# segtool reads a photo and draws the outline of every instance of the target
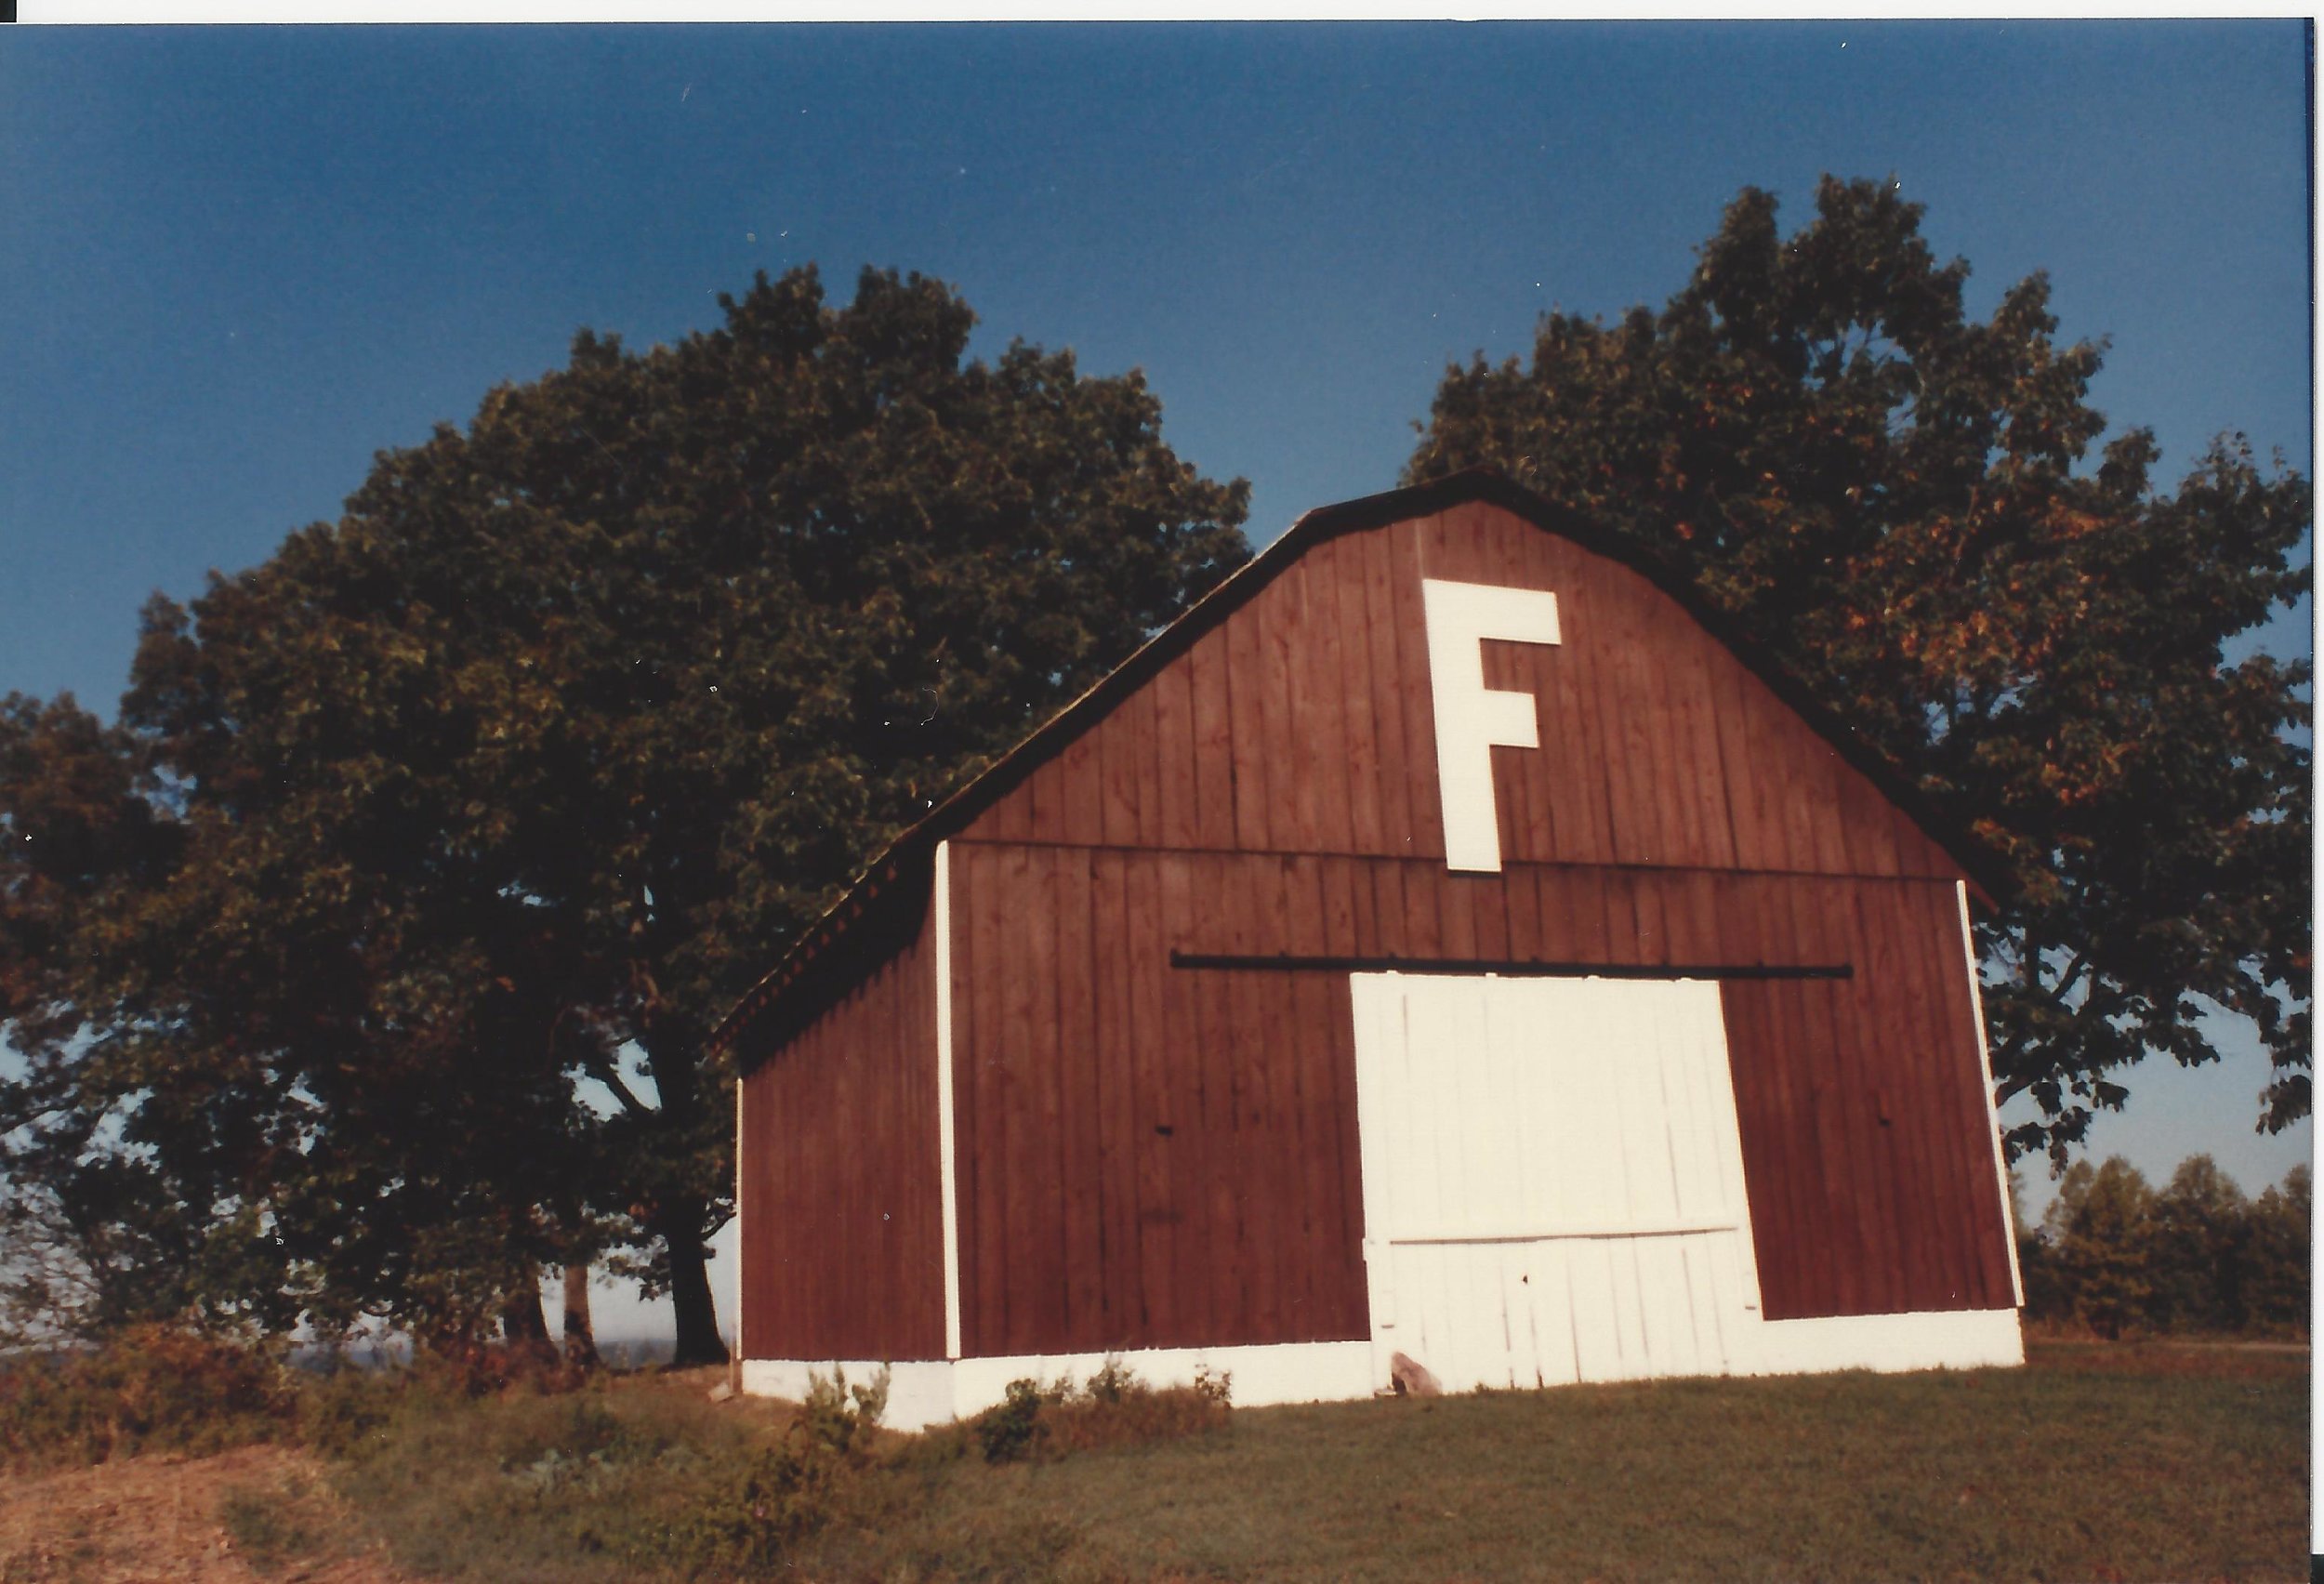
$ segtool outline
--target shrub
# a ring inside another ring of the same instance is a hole
[[[871,1442],[885,1410],[891,1374],[883,1367],[869,1384],[850,1387],[841,1369],[829,1379],[812,1374],[807,1400],[781,1440],[759,1454],[738,1483],[690,1507],[634,1556],[636,1561],[658,1567],[680,1562],[696,1571],[757,1573],[781,1566],[804,1540],[838,1520],[864,1517],[872,1496],[864,1488]]]
[[[1038,1447],[1044,1429],[1041,1413],[1045,1399],[1044,1389],[1033,1379],[1021,1379],[1008,1383],[1004,1401],[982,1413],[972,1422],[972,1432],[988,1463],[1002,1463],[1019,1460],[1031,1455]]]
[[[0,1375],[0,1457],[11,1462],[98,1461],[148,1448],[207,1452],[281,1436],[295,1424],[297,1408],[297,1384],[273,1351],[236,1341],[163,1327],[140,1327],[97,1350],[17,1365]]]
[[[1151,1386],[1111,1356],[1078,1391],[1067,1379],[1047,1386],[1029,1379],[1010,1382],[1005,1401],[977,1417],[971,1428],[988,1462],[998,1463],[1182,1438],[1226,1428],[1231,1422],[1231,1376],[1200,1366],[1191,1386],[1158,1388]]]

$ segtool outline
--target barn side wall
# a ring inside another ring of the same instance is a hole
[[[1360,1340],[1367,1335],[1351,1001],[1346,971],[1170,967],[1171,953],[1231,957],[1381,957],[1641,967],[1847,967],[1846,980],[1730,980],[1723,993],[1766,1319],[2010,1307],[2012,1289],[1952,882],[1914,878],[1829,878],[1518,865],[1497,876],[1453,876],[1433,861],[1141,851],[1050,844],[956,843],[952,859],[963,1349],[970,1356]]]
[[[743,1079],[740,1121],[741,1342],[746,1358],[808,1359],[867,1356],[901,1360],[943,1358],[945,1352],[939,1155],[932,898],[908,944]]]

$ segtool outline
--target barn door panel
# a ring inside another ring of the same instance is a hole
[[[1722,1372],[1734,1362],[1746,1318],[1756,1310],[1736,1112],[1715,983],[1357,974],[1353,978],[1360,1129],[1376,1375],[1384,1383],[1395,1352],[1419,1359],[1449,1389]]]

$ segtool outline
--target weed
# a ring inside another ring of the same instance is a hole
[[[1117,1355],[1108,1354],[1098,1370],[1086,1381],[1083,1391],[1089,1399],[1109,1404],[1117,1403],[1129,1393],[1142,1389],[1142,1381]]]
[[[843,1368],[837,1367],[831,1379],[811,1371],[809,1390],[799,1422],[808,1438],[840,1455],[846,1455],[878,1428],[886,1407],[891,1374],[884,1366],[868,1384],[849,1388]]]
[[[219,1506],[219,1521],[238,1551],[259,1573],[271,1575],[296,1560],[310,1556],[328,1543],[326,1536],[305,1521],[296,1505],[284,1499],[285,1492],[248,1487],[229,1491]]]

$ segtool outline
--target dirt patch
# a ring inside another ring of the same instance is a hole
[[[330,1487],[319,1459],[274,1446],[253,1446],[205,1459],[140,1458],[49,1474],[0,1477],[0,1584],[402,1584],[377,1548],[362,1540],[344,1503]]]

